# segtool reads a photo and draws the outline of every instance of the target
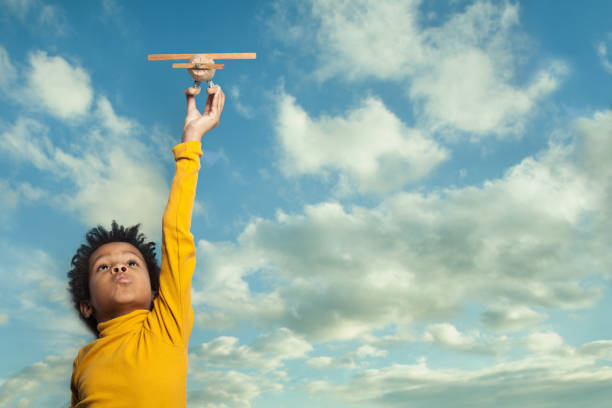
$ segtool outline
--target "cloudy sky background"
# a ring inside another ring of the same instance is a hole
[[[147,62],[148,53],[189,52],[258,52],[256,61],[229,61],[214,77],[228,95],[221,125],[207,136],[192,228],[199,252],[193,291],[196,322],[190,344],[189,407],[541,407],[608,406],[612,393],[612,292],[612,164],[612,6],[605,0],[587,2],[377,1],[182,2],[178,5],[136,1],[64,2],[0,0],[0,348],[0,407],[66,406],[71,365],[79,348],[93,340],[70,306],[65,277],[70,260],[89,228],[115,219],[124,224],[142,223],[147,236],[160,243],[160,221],[174,167],[170,150],[180,139],[188,75],[164,62]]]

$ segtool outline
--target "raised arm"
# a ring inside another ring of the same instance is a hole
[[[225,95],[219,86],[207,89],[209,94],[203,113],[198,112],[195,101],[195,90],[191,88],[185,92],[187,100],[187,108],[182,137],[182,143],[172,148],[176,164],[175,172],[162,222],[162,256],[159,294],[155,300],[153,310],[148,319],[148,328],[174,344],[187,345],[193,324],[193,312],[191,304],[191,281],[195,267],[196,254],[194,240],[190,231],[193,206],[196,193],[198,172],[200,168],[201,140],[204,134],[218,125],[220,116],[224,105]]]

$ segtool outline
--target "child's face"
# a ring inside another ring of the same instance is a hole
[[[89,286],[91,298],[88,302],[81,302],[81,313],[87,318],[93,315],[99,323],[125,314],[135,310],[142,309],[149,310],[153,297],[148,270],[144,258],[137,248],[127,242],[112,242],[99,247],[91,256],[89,262]]]

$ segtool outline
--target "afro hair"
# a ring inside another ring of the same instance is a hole
[[[67,274],[69,281],[69,290],[75,307],[80,317],[98,338],[97,321],[93,315],[86,319],[80,312],[80,305],[82,301],[86,301],[91,298],[89,287],[89,261],[92,254],[103,245],[114,242],[125,242],[131,244],[139,250],[145,260],[150,279],[152,292],[157,293],[159,288],[159,282],[160,268],[156,258],[155,242],[147,242],[144,234],[139,231],[140,224],[129,227],[119,225],[113,220],[110,231],[99,225],[86,233],[86,242],[79,247],[71,262],[72,269]]]

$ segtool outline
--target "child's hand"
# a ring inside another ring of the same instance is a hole
[[[206,103],[203,114],[198,111],[195,101],[195,95],[199,94],[199,89],[191,88],[185,91],[187,103],[187,107],[182,137],[182,142],[193,141],[201,141],[204,134],[218,125],[224,105],[225,95],[219,86],[217,85],[211,88],[207,88],[208,97]]]

